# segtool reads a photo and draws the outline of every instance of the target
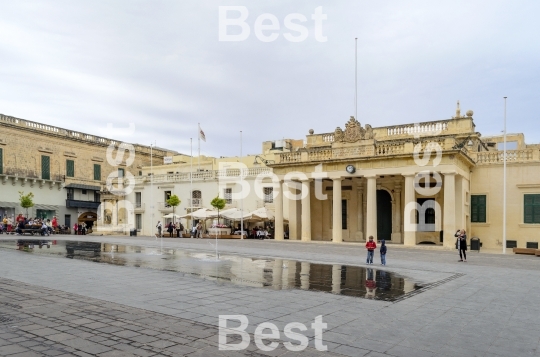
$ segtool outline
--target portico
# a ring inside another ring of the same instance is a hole
[[[458,146],[464,136],[469,141],[474,134],[472,118],[460,118],[438,123],[428,123],[427,128],[413,129],[421,131],[421,135],[408,135],[412,129],[363,127],[352,117],[343,132],[339,127],[333,134],[310,134],[307,138],[307,146],[304,152],[281,154],[280,160],[272,167],[280,182],[275,194],[276,212],[276,240],[283,240],[283,232],[278,228],[283,220],[283,205],[289,205],[289,236],[291,240],[346,242],[364,242],[369,236],[409,246],[428,242],[440,245],[451,246],[455,243],[454,233],[459,228],[467,228],[469,220],[469,193],[470,169],[475,163],[469,158],[467,150]],[[285,174],[295,172],[295,179],[286,181]],[[391,132],[403,132],[395,137]],[[345,170],[351,164],[354,170]],[[441,131],[447,132],[442,137]]]

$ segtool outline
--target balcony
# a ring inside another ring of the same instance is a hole
[[[134,206],[135,213],[141,213],[145,211],[145,203],[137,202],[136,203],[135,201]]]
[[[79,208],[92,209],[96,209],[99,207],[100,203],[101,202],[85,201],[69,199],[66,199],[66,207],[69,208]]]
[[[158,205],[158,210],[163,213],[172,213],[173,211],[173,207],[168,204],[169,203],[163,202],[159,202]]]
[[[189,207],[198,208],[202,208],[202,199],[200,198],[195,198],[191,199],[191,203],[189,199],[188,200]]]

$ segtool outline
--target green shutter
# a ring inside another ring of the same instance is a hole
[[[540,194],[525,194],[524,197],[524,223],[533,224],[540,224]]]
[[[4,149],[0,148],[0,174],[3,174],[3,150]]]
[[[471,222],[482,223],[486,223],[486,213],[487,209],[486,202],[486,195],[471,195]]]
[[[50,180],[50,157],[48,156],[43,155],[42,154],[41,159],[42,179],[46,180]]]
[[[98,164],[94,164],[94,180],[99,181],[101,181],[101,165]]]
[[[74,177],[75,175],[75,173],[74,160],[66,160],[66,176],[69,177]]]

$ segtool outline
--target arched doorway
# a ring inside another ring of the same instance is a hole
[[[89,233],[93,232],[92,231],[92,228],[94,224],[97,220],[97,213],[93,212],[86,212],[79,215],[78,219],[78,223],[80,223],[85,222]]]
[[[385,190],[377,190],[377,240],[391,240],[392,228],[392,199],[390,194]]]

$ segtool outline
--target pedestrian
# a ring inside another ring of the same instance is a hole
[[[74,223],[73,227],[74,231],[74,235],[77,235],[78,233],[78,224],[76,223]]]
[[[373,264],[373,261],[374,251],[376,248],[376,243],[373,236],[369,236],[369,240],[370,241],[366,242],[367,254],[367,258],[366,263],[369,264]]]
[[[456,242],[456,247],[459,251],[460,258],[459,262],[466,262],[467,238],[466,233],[464,229],[463,229],[456,231],[455,237],[457,237]]]
[[[202,225],[199,221],[196,227],[196,238],[202,238]]]
[[[167,230],[169,234],[170,239],[171,238],[173,237],[173,233],[174,227],[172,222],[170,222],[167,226]]]
[[[156,227],[158,230],[158,236],[161,237],[162,235],[162,225],[160,221],[159,220],[156,226]]]
[[[184,227],[182,223],[180,223],[179,226],[178,237],[183,237],[184,229]]]
[[[381,265],[385,266],[386,264],[386,259],[387,247],[385,243],[385,242],[384,238],[381,242],[380,252],[381,260]]]

